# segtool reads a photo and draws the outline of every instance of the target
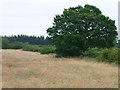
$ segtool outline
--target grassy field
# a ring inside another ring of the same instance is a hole
[[[86,58],[55,58],[53,54],[48,55],[44,54],[45,55],[35,52],[31,52],[19,50],[3,50],[3,63],[2,61],[3,69],[3,88],[62,88],[87,88],[117,88],[118,86],[118,67],[114,65],[110,65],[108,64],[95,62],[94,59]]]

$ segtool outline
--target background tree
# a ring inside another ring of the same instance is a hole
[[[15,35],[13,36],[2,36],[2,38],[6,38],[11,42],[9,43],[21,42],[26,43],[27,42],[34,45],[48,45],[52,44],[51,40],[47,37],[41,36],[35,36],[21,35]],[[18,45],[17,44],[17,46],[18,46]]]
[[[48,33],[50,37],[53,41],[57,49],[56,50],[56,51],[58,55],[67,56],[73,56],[80,55],[81,53],[89,48],[95,48],[93,47],[103,48],[107,47],[108,48],[114,46],[114,42],[116,38],[117,33],[115,23],[115,21],[110,19],[109,17],[104,16],[100,10],[96,7],[91,5],[85,5],[84,7],[80,6],[75,7],[71,7],[67,9],[64,9],[63,14],[55,16],[53,26],[47,29],[47,33]]]

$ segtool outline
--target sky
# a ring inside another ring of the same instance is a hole
[[[104,15],[109,17],[116,22],[115,24],[117,27],[118,29],[118,1],[120,0],[0,0],[0,35],[16,35],[21,34],[34,35],[38,36],[42,35],[47,36],[46,29],[47,31],[47,28],[51,27],[53,23],[54,16],[58,14],[61,15],[64,9],[65,8],[74,7],[79,5],[83,6],[86,4],[93,5],[97,7],[101,10]]]

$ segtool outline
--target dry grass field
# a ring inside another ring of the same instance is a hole
[[[30,52],[19,50],[3,50],[2,53],[3,57],[2,66],[3,70],[2,72],[3,78],[2,76],[3,82],[3,88],[62,88],[87,88],[117,88],[118,86],[118,67],[116,66],[103,63],[99,63],[94,61],[93,59],[87,58],[79,59],[81,58],[55,58],[54,55],[45,55],[38,53],[34,52]]]

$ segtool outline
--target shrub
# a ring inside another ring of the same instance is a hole
[[[55,53],[55,47],[50,45],[44,45],[40,47],[40,53],[43,54]]]
[[[109,49],[105,48],[107,49],[103,49],[99,55],[97,57],[98,60],[101,61],[112,63],[118,63],[119,56],[118,55],[118,50],[120,49],[116,48],[111,48]]]
[[[108,56],[108,58],[110,61],[111,62],[119,63],[118,62],[118,48],[112,48]]]
[[[31,45],[28,43],[26,43],[24,44],[22,49],[26,51],[40,52],[38,51],[40,50],[38,45]]]
[[[6,38],[2,38],[2,49],[8,49],[9,47],[9,40]]]
[[[92,57],[94,58],[98,56],[101,51],[101,50],[97,48],[94,48],[90,49],[86,50],[88,51],[83,52],[84,57],[85,56]]]
[[[50,45],[32,45],[28,43],[26,43],[24,44],[22,49],[26,51],[40,52],[41,54],[45,54],[54,53],[55,51],[55,47]]]
[[[110,50],[106,48],[102,50],[96,58],[100,61],[106,61],[107,63],[108,59],[108,56],[110,52]]]
[[[90,57],[95,58],[99,61],[103,62],[114,63],[118,64],[119,63],[120,65],[120,55],[118,55],[120,51],[120,49],[116,47],[112,48],[108,48],[102,49],[93,48],[88,50],[83,53],[84,56],[86,56]]]
[[[9,48],[14,49],[22,49],[23,45],[23,43],[21,42],[13,42],[15,43],[11,43],[9,44]]]

